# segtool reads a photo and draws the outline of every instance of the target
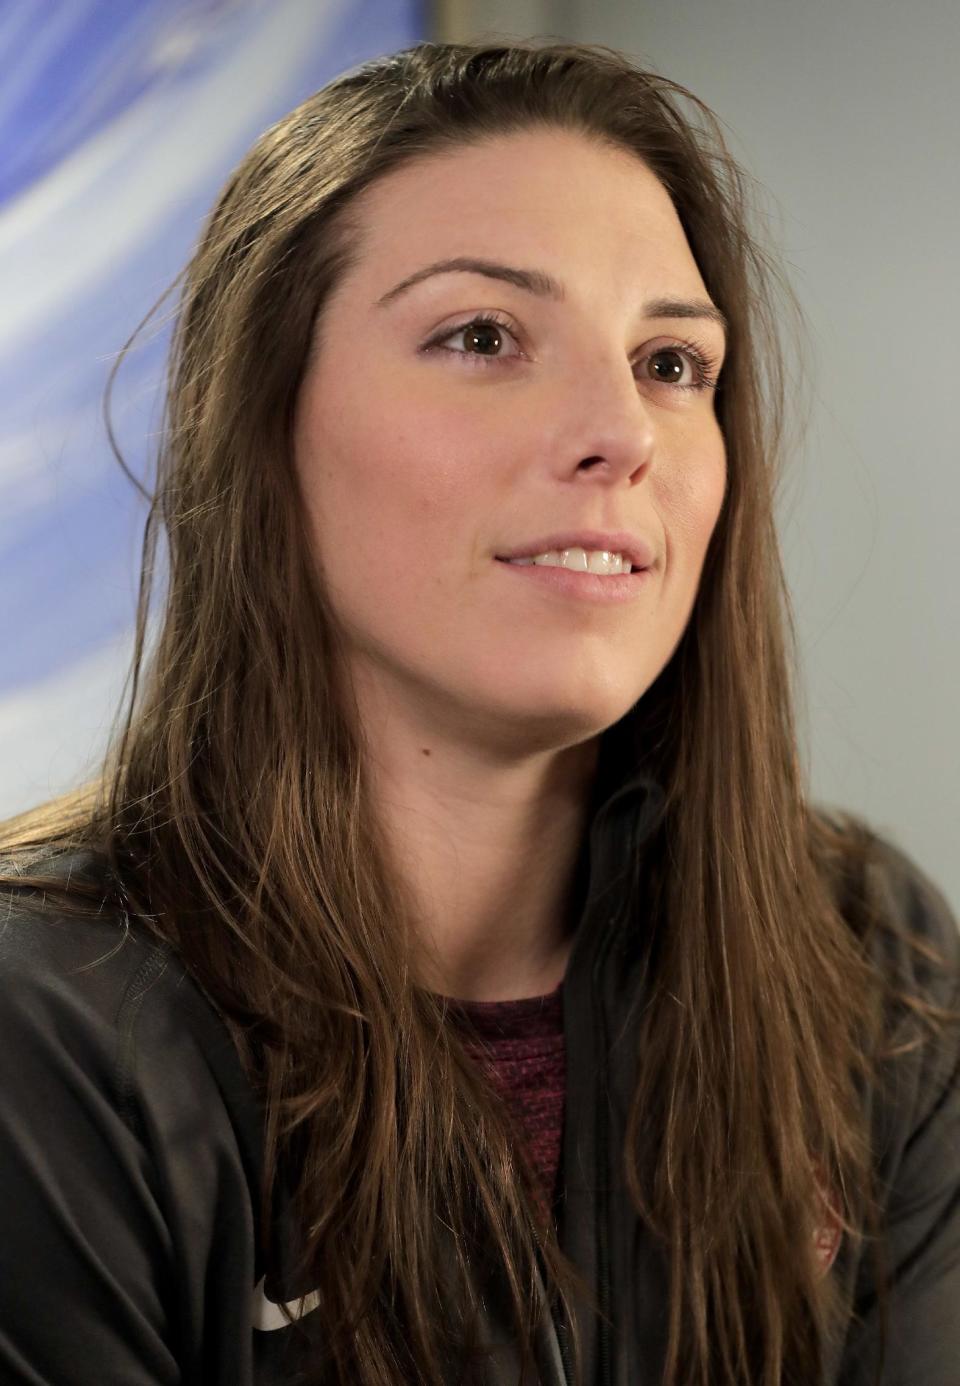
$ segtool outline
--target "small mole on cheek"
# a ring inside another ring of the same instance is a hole
[[[422,754],[425,756],[429,756],[432,752],[427,748],[422,748]]]

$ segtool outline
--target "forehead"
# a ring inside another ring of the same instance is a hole
[[[379,280],[395,276],[439,256],[498,254],[519,263],[552,261],[562,276],[564,267],[595,277],[598,283],[606,277],[622,285],[624,274],[639,273],[646,279],[668,278],[670,291],[703,290],[702,280],[669,194],[649,167],[635,154],[578,131],[537,128],[493,137],[419,157],[383,176],[357,198],[351,218],[359,234],[355,268],[363,277]]]

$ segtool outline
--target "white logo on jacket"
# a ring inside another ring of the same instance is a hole
[[[317,1308],[319,1303],[319,1296],[317,1292],[311,1292],[300,1299],[288,1302],[285,1306],[269,1299],[265,1292],[265,1277],[262,1277],[253,1291],[252,1308],[252,1325],[255,1330],[267,1332],[289,1327],[289,1321],[282,1312],[283,1308],[287,1309],[294,1320],[302,1318]]]

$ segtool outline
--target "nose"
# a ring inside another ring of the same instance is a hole
[[[655,455],[656,435],[653,417],[639,390],[630,361],[594,362],[580,369],[572,383],[568,383],[564,405],[561,410],[562,426],[560,455],[565,472],[591,476],[597,483],[613,485],[628,482],[634,485],[651,466]]]

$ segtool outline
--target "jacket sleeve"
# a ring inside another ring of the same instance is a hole
[[[169,1328],[174,1279],[170,1237],[161,1212],[156,1174],[144,1142],[129,1121],[118,1086],[120,1034],[116,1025],[115,969],[84,971],[82,955],[51,960],[47,938],[62,950],[69,928],[40,919],[27,922],[0,896],[0,1343],[0,1380],[8,1386],[80,1386],[95,1381],[107,1386],[167,1386],[182,1381]]]
[[[873,1117],[873,1142],[885,1201],[885,1245],[890,1285],[886,1333],[881,1355],[880,1309],[871,1255],[863,1255],[856,1285],[853,1326],[846,1341],[838,1381],[841,1386],[865,1386],[879,1379],[883,1386],[956,1386],[960,1381],[960,1024],[948,1024],[940,1039],[927,1040],[918,1052],[888,1062],[882,1093],[877,1094]],[[901,946],[889,944],[887,960],[923,999],[960,1012],[960,931],[944,896],[908,858],[886,843],[874,881],[899,922],[925,940],[945,958],[948,968],[931,967]]]

